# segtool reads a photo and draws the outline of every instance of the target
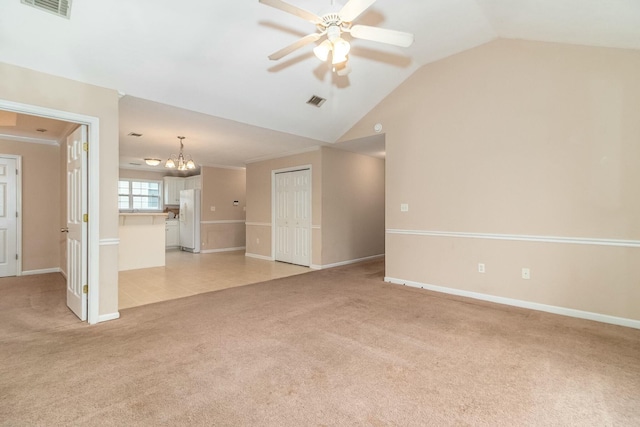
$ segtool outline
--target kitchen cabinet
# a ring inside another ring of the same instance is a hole
[[[166,234],[165,243],[165,247],[168,248],[179,247],[180,243],[179,232],[179,220],[166,220],[165,226]]]
[[[168,176],[163,178],[164,192],[164,205],[180,205],[180,191],[185,189],[185,179],[180,177],[170,177]]]
[[[201,184],[201,175],[197,175],[185,178],[184,177],[185,188],[183,189],[201,189],[202,185]]]

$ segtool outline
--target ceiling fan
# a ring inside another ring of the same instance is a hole
[[[277,60],[310,43],[317,41],[326,35],[327,39],[314,48],[315,55],[322,61],[326,61],[331,52],[333,70],[339,75],[345,75],[349,73],[350,69],[347,63],[350,47],[349,43],[340,37],[344,33],[349,33],[352,37],[384,43],[402,47],[409,47],[413,42],[414,38],[413,34],[363,25],[352,25],[354,20],[373,4],[376,0],[350,0],[338,11],[331,11],[320,16],[280,0],[259,0],[259,2],[292,14],[315,24],[318,32],[307,35],[292,44],[269,55],[269,59]]]

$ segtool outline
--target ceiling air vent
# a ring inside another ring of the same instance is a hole
[[[319,107],[326,101],[326,99],[315,95],[314,95],[305,103]]]
[[[70,17],[71,0],[21,0],[21,3],[25,4],[30,5],[38,9],[46,11],[66,18]]]

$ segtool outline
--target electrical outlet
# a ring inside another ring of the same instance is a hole
[[[485,264],[483,263],[478,263],[478,272],[481,273],[485,273]]]
[[[522,279],[528,280],[531,278],[530,273],[530,269],[528,268],[522,268]]]
[[[258,238],[256,238],[256,244],[260,244],[260,239]]]
[[[211,212],[215,212],[216,209],[215,206],[211,206],[210,209]]]
[[[401,206],[401,212],[408,212],[409,209],[409,205],[405,203],[402,203]]]

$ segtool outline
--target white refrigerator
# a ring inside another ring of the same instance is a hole
[[[180,234],[180,245],[182,250],[196,253],[200,253],[200,215],[201,193],[199,189],[180,190],[180,210],[179,214]]]

